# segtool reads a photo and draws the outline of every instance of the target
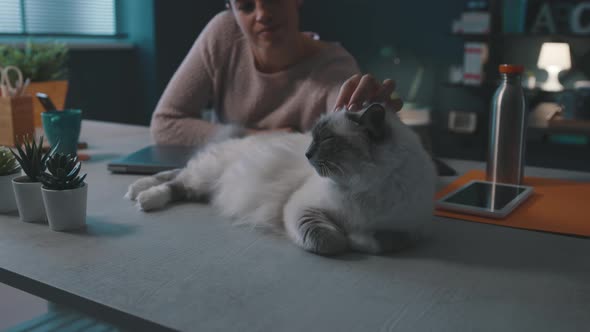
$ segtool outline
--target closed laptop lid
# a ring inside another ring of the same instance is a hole
[[[108,168],[111,172],[118,173],[143,174],[154,174],[163,171],[185,167],[187,163],[199,148],[195,147],[164,145],[152,145],[141,149],[123,157],[113,160],[108,164]]]

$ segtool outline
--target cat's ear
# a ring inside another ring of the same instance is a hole
[[[383,138],[386,134],[385,112],[386,112],[385,108],[380,104],[375,103],[362,110],[358,112],[347,112],[346,115],[348,119],[358,124],[367,129],[371,137],[378,140]]]

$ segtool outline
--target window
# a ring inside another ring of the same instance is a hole
[[[0,34],[52,35],[79,35],[102,36],[111,36],[117,34],[116,23],[115,0],[0,0]]]
[[[21,13],[20,0],[0,0],[0,33],[22,33]]]

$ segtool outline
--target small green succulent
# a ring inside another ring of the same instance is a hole
[[[48,159],[55,151],[57,145],[50,149],[45,153],[43,153],[43,137],[41,136],[38,143],[34,138],[26,137],[22,146],[17,145],[16,149],[18,153],[11,151],[25,173],[32,182],[39,182],[39,175],[44,172],[46,168],[46,163]]]
[[[54,153],[56,154],[51,155],[47,161],[47,172],[42,173],[40,179],[43,184],[44,188],[52,190],[62,190],[75,189],[83,186],[86,174],[79,176],[81,165],[76,155],[72,154]]]
[[[20,169],[16,159],[14,157],[11,152],[11,150],[5,147],[0,147],[0,176],[6,175],[13,174],[19,171]]]

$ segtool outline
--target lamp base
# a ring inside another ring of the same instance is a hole
[[[547,78],[546,82],[541,85],[540,88],[545,91],[562,91],[564,88],[560,83],[558,79],[559,69],[552,68],[548,68],[547,70],[548,74],[548,78]]]
[[[551,82],[547,81],[540,86],[541,89],[545,91],[553,91],[551,92],[559,91],[563,91],[564,89],[564,87],[559,83]]]

